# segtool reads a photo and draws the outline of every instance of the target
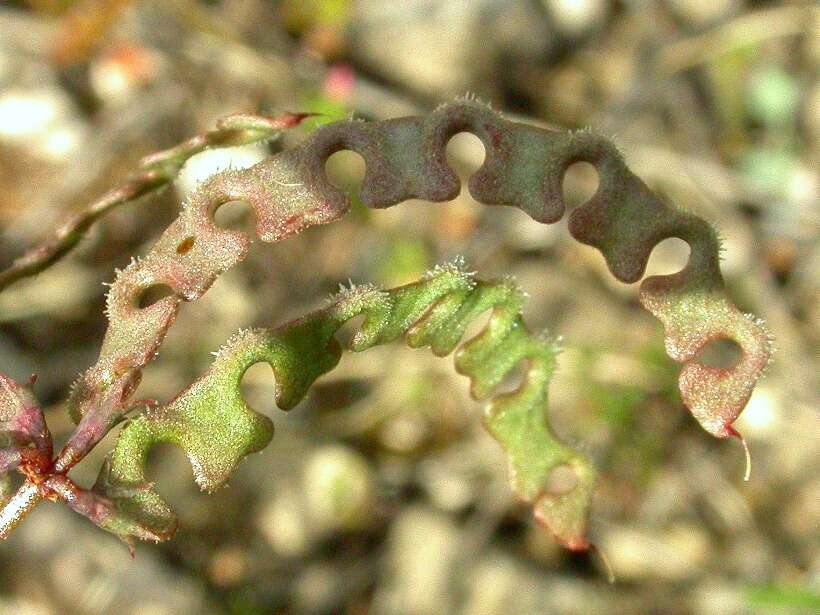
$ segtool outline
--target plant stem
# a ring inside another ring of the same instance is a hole
[[[129,203],[170,183],[188,159],[210,147],[243,145],[274,138],[283,130],[297,125],[310,114],[285,114],[272,118],[247,114],[232,115],[218,121],[216,128],[186,141],[170,149],[147,156],[140,164],[141,170],[133,177],[72,216],[53,232],[49,238],[14,261],[7,269],[0,271],[0,291],[17,281],[43,271],[68,253],[84,236],[96,220],[118,207]]]
[[[84,236],[95,221],[113,209],[136,199],[167,183],[168,179],[155,172],[151,171],[106,194],[100,199],[71,217],[56,229],[52,235],[40,245],[30,250],[16,260],[5,270],[0,273],[0,290],[23,278],[36,274],[52,265],[72,249]]]
[[[37,484],[27,480],[18,490],[15,494],[0,511],[0,539],[6,539],[12,531],[44,498]]]

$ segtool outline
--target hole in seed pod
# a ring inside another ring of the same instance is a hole
[[[250,366],[243,374],[240,385],[241,396],[250,407],[261,413],[271,415],[277,408],[275,401],[276,386],[275,375],[270,365],[265,361],[260,361]]]
[[[562,193],[565,206],[569,209],[576,207],[586,202],[595,195],[599,186],[599,175],[594,165],[588,162],[583,161],[579,161],[570,165],[564,173],[562,180]]]
[[[482,334],[489,324],[495,311],[494,307],[486,310],[471,320],[462,336],[461,341],[462,344],[470,341],[476,337]]]
[[[356,335],[360,330],[366,318],[366,314],[360,314],[344,323],[336,332],[335,337],[343,348],[350,348],[353,341]]]
[[[486,153],[484,145],[479,137],[469,132],[464,131],[456,134],[451,137],[447,143],[446,148],[446,158],[449,165],[457,174],[462,180],[467,179],[482,166],[486,157]]]
[[[364,399],[369,395],[375,384],[374,379],[360,378],[342,378],[333,380],[321,380],[312,386],[310,390],[310,406],[312,411],[322,416],[330,416],[335,412],[350,408],[351,405]]]
[[[578,478],[576,472],[570,465],[562,464],[552,469],[548,475],[544,485],[544,490],[548,493],[555,496],[566,495],[575,489],[578,484]]]
[[[658,243],[653,249],[650,255],[645,274],[646,276],[657,275],[668,275],[676,273],[685,268],[690,256],[691,248],[687,242],[677,237],[670,237]]]
[[[706,343],[697,354],[696,360],[704,366],[717,369],[732,369],[740,362],[743,356],[743,352],[742,347],[735,341],[725,337],[712,340]]]
[[[166,490],[162,485],[167,485],[167,491],[174,489],[167,483],[188,485],[193,478],[193,469],[184,449],[180,445],[163,442],[157,442],[148,450],[145,466],[145,477],[150,485],[157,484],[156,490],[162,494]]]
[[[531,362],[527,359],[522,359],[506,373],[501,381],[493,392],[493,396],[503,395],[513,393],[519,390],[524,383],[531,366]]]
[[[175,295],[174,290],[169,286],[165,284],[155,284],[144,289],[140,294],[137,304],[140,309],[144,309],[153,305],[162,299]]]
[[[329,156],[325,162],[325,172],[329,182],[338,189],[350,195],[358,195],[360,190],[366,170],[366,163],[363,157],[355,151],[349,150],[341,150]]]
[[[223,229],[236,230],[247,230],[252,227],[253,217],[253,210],[248,202],[236,200],[228,201],[218,206],[213,213],[213,220],[215,225]]]
[[[181,255],[187,254],[193,247],[195,243],[195,237],[189,236],[180,242],[176,248],[176,252]]]

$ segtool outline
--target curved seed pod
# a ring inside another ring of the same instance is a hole
[[[459,180],[446,163],[446,143],[457,132],[468,131],[482,139],[486,160],[468,182],[474,198],[487,204],[517,206],[541,223],[556,222],[564,213],[561,185],[565,170],[577,160],[593,163],[600,178],[597,194],[571,214],[569,228],[575,239],[600,249],[615,277],[627,283],[640,280],[654,245],[671,236],[688,242],[692,252],[686,267],[677,274],[650,278],[641,285],[641,302],[665,324],[668,354],[684,363],[680,383],[684,399],[705,429],[719,437],[737,435],[732,426],[769,358],[770,350],[765,328],[736,310],[725,293],[719,269],[719,245],[714,231],[701,219],[664,204],[628,169],[616,148],[606,139],[588,132],[563,133],[512,122],[469,99],[443,106],[426,118],[410,117],[371,123],[352,121],[323,126],[301,145],[266,159],[251,168],[218,173],[194,191],[180,214],[147,255],[120,272],[108,296],[109,327],[98,362],[80,378],[68,403],[72,416],[80,422],[77,440],[70,442],[56,463],[58,470],[70,467],[121,415],[144,367],[154,356],[182,301],[194,301],[209,288],[218,274],[245,258],[251,240],[245,234],[216,227],[212,217],[217,208],[231,200],[248,201],[255,212],[257,233],[263,241],[279,241],[310,226],[334,221],[349,209],[349,199],[327,180],[323,163],[336,151],[349,148],[363,156],[367,166],[361,193],[362,203],[373,208],[388,207],[410,198],[447,202],[459,193]],[[697,354],[709,341],[721,337],[735,340],[743,350],[740,364],[728,370],[711,369],[697,362]],[[146,308],[139,308],[140,294],[157,283],[169,286],[175,293]],[[482,397],[481,378],[476,378],[475,393]],[[504,422],[499,422],[495,432],[502,433]],[[253,429],[265,432],[260,422]]]
[[[272,435],[271,421],[247,407],[240,394],[240,382],[245,371],[256,362],[268,362],[276,377],[275,397],[278,407],[289,410],[300,401],[316,378],[336,366],[342,352],[334,335],[345,322],[362,314],[366,318],[350,344],[356,352],[405,336],[410,347],[429,347],[441,357],[455,350],[470,323],[489,310],[492,314],[484,330],[455,352],[456,369],[471,379],[471,393],[478,399],[487,399],[507,374],[523,359],[530,364],[525,379],[517,391],[495,397],[488,405],[483,422],[507,452],[515,493],[534,506],[536,518],[551,530],[562,544],[576,550],[588,548],[585,527],[596,472],[588,459],[559,441],[548,427],[546,416],[548,386],[558,350],[552,340],[531,335],[522,321],[523,293],[510,282],[479,282],[455,264],[437,268],[423,281],[384,292],[370,285],[346,290],[328,307],[282,327],[238,332],[220,352],[208,372],[167,405],[150,411],[133,420],[123,429],[99,483],[118,508],[156,536],[168,537],[177,525],[173,513],[145,478],[143,469],[148,450],[157,442],[172,442],[184,448],[193,466],[195,481],[208,492],[224,484],[242,457],[267,445]],[[547,487],[552,470],[565,465],[574,470],[575,486],[565,493],[551,493]]]

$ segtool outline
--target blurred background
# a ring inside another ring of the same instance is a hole
[[[818,427],[820,320],[820,175],[820,7],[813,3],[740,0],[21,0],[0,3],[0,265],[7,265],[73,211],[124,179],[143,156],[212,127],[219,116],[238,111],[323,113],[277,143],[207,153],[190,162],[173,188],[113,212],[61,264],[0,294],[0,369],[19,380],[37,372],[37,390],[58,443],[72,428],[61,404],[74,377],[94,361],[105,329],[103,283],[156,240],[194,184],[220,167],[249,165],[325,122],[341,118],[381,119],[428,111],[469,91],[518,120],[569,129],[591,126],[616,140],[633,170],[661,195],[715,223],[725,241],[723,268],[731,293],[743,310],[763,316],[776,339],[776,358],[736,426],[751,443],[751,482],[743,483],[744,456],[738,442],[711,439],[683,408],[676,386],[677,365],[664,355],[660,324],[638,306],[637,289],[614,281],[598,253],[569,239],[563,223],[541,227],[518,210],[480,207],[465,193],[450,204],[409,203],[383,212],[355,207],[344,220],[274,245],[257,244],[247,262],[222,276],[202,300],[184,307],[156,362],[147,369],[138,396],[168,400],[205,370],[214,352],[237,327],[279,324],[316,308],[347,279],[393,286],[416,279],[435,264],[462,254],[484,279],[513,273],[530,296],[526,317],[532,327],[563,335],[565,348],[551,390],[552,421],[561,435],[590,454],[602,472],[591,518],[591,537],[609,558],[618,582],[609,586],[600,557],[558,548],[511,496],[501,450],[480,425],[481,410],[448,360],[396,345],[348,356],[288,415],[274,408],[270,369],[254,366],[242,382],[248,403],[272,416],[278,431],[267,450],[244,461],[229,487],[207,497],[197,492],[185,455],[171,447],[153,450],[150,475],[180,515],[181,529],[166,545],[140,544],[134,562],[120,543],[61,506],[44,504],[0,548],[0,613],[12,615],[93,614],[463,615],[666,614],[726,615],[820,613],[820,439]],[[480,166],[484,152],[478,138],[461,134],[448,144],[448,159],[464,178]],[[358,155],[342,151],[327,162],[333,182],[354,194],[365,169]],[[565,199],[578,205],[597,188],[595,171],[581,163],[566,173]],[[688,247],[669,239],[653,251],[649,273],[670,273],[684,266]],[[84,485],[92,483],[111,436],[73,475]],[[219,209],[224,225],[247,227],[249,214],[240,205]]]

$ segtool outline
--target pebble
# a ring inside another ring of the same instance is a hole
[[[544,4],[558,29],[567,36],[575,37],[583,35],[600,26],[604,21],[608,13],[608,4],[603,0],[543,0]]]

